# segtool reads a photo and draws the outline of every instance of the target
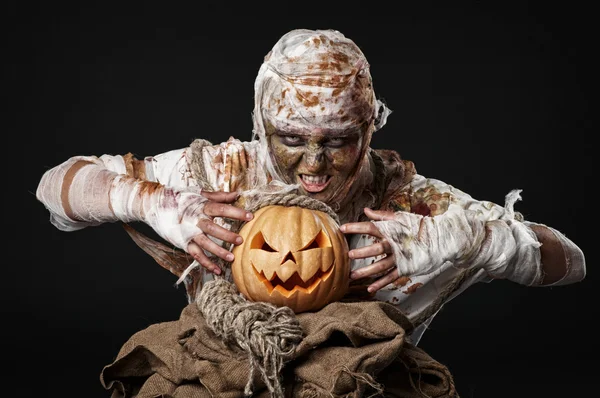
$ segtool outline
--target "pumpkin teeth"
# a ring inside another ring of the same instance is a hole
[[[294,274],[298,275],[298,266],[295,262],[288,260],[275,270],[270,278],[266,278],[272,281],[276,277],[280,279],[282,284],[286,283]]]
[[[261,272],[262,276],[266,278],[267,280],[271,280],[275,278],[276,276],[275,271],[270,271],[270,274],[266,274],[264,270],[262,271]],[[255,271],[256,273],[256,268]],[[269,272],[268,270],[267,272]]]
[[[317,273],[307,281],[303,281],[297,272],[294,272],[284,283],[278,276],[268,279],[265,274],[264,271],[258,272],[253,265],[253,270],[257,278],[264,284],[268,291],[269,295],[271,295],[275,289],[288,298],[299,291],[306,293],[311,293],[320,283],[320,282],[329,278],[333,271],[334,267],[331,267],[327,272],[317,271]]]

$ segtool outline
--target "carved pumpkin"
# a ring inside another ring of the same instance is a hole
[[[341,299],[347,291],[349,284],[349,268],[348,247],[345,237],[334,220],[324,212],[297,207],[289,207],[274,205],[264,207],[257,211],[254,218],[243,226],[239,233],[244,239],[244,243],[234,248],[235,259],[232,264],[232,275],[235,283],[241,293],[250,300],[255,301],[269,302],[278,306],[288,306],[297,313],[308,311],[315,311],[334,301]]]

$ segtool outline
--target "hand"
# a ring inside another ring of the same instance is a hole
[[[230,262],[235,258],[232,252],[214,242],[211,237],[236,245],[243,244],[243,238],[239,235],[213,222],[215,217],[221,217],[243,221],[248,221],[253,218],[253,214],[241,208],[228,204],[234,202],[238,196],[238,192],[214,192],[202,191],[200,194],[209,200],[204,203],[203,212],[207,217],[200,220],[197,225],[204,233],[195,236],[186,249],[194,258],[198,263],[208,270],[218,275],[221,274],[221,270],[207,255],[205,251],[211,253],[224,260]]]
[[[351,279],[358,279],[378,275],[383,273],[384,275],[368,287],[368,291],[372,293],[377,291],[399,278],[399,273],[395,263],[395,256],[390,244],[382,235],[372,222],[366,222],[348,223],[341,226],[341,231],[346,234],[365,234],[377,237],[379,242],[372,245],[350,250],[348,255],[352,259],[360,259],[385,255],[384,257],[370,265],[356,270],[351,273]],[[386,220],[390,220],[394,218],[394,213],[385,211],[377,211],[365,208],[364,212],[370,219],[378,221]]]

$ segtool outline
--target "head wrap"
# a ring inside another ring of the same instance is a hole
[[[333,205],[340,204],[360,175],[364,165],[372,134],[384,125],[390,111],[381,101],[377,100],[374,92],[368,63],[363,53],[355,43],[336,30],[319,30],[297,29],[284,34],[265,57],[255,81],[255,104],[253,114],[253,140],[260,140],[260,155],[266,163],[267,171],[276,179],[285,181],[270,153],[265,124],[266,120],[277,129],[296,128],[312,131],[323,130],[328,133],[365,125],[360,157],[346,184],[331,193],[326,202]]]

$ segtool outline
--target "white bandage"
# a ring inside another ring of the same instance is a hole
[[[543,226],[549,230],[561,244],[565,254],[566,272],[564,276],[559,280],[553,283],[544,285],[545,286],[560,286],[582,281],[586,276],[586,266],[585,257],[582,250],[563,234],[557,230],[546,225],[527,221],[523,221],[527,227],[532,226]]]
[[[99,163],[98,158],[91,156],[77,156],[71,158],[59,165],[46,171],[42,177],[36,191],[36,196],[39,201],[43,203],[50,213],[50,222],[61,231],[72,231],[79,230],[88,226],[98,224],[91,218],[83,218],[78,220],[74,220],[66,214],[62,199],[63,184],[65,176],[74,164],[81,161],[93,163]],[[105,201],[107,203],[107,195]]]
[[[149,225],[163,238],[182,250],[187,251],[187,247],[192,238],[203,233],[198,224],[201,218],[210,218],[204,214],[203,209],[208,199],[201,195],[201,189],[195,186],[182,189],[174,189],[154,183],[134,179],[120,175],[115,178],[110,191],[110,203],[117,219],[125,222],[134,221],[143,221]]]
[[[423,275],[431,272],[449,260],[457,265],[476,255],[485,237],[485,223],[476,217],[476,213],[466,211],[458,206],[451,204],[444,214],[433,217],[427,217],[412,213],[404,212],[396,212],[394,220],[380,221],[374,222],[375,226],[391,245],[396,259],[396,264],[400,275]]]
[[[147,223],[164,239],[181,249],[187,251],[187,246],[193,237],[203,233],[197,224],[200,219],[209,217],[204,214],[203,209],[206,200],[198,187],[175,189],[167,187],[155,182],[140,180],[110,171],[96,157],[75,157],[45,173],[37,189],[37,197],[50,210],[52,223],[61,230],[71,231],[106,222],[126,222],[139,221]],[[67,215],[63,201],[63,186],[65,176],[72,166],[79,161],[93,162],[80,168],[74,175],[68,190],[67,198],[71,216]]]
[[[378,229],[391,245],[396,259],[396,264],[400,275],[423,275],[434,271],[448,261],[461,268],[482,267],[494,277],[510,279],[523,284],[534,284],[539,282],[542,276],[540,260],[539,243],[532,230],[521,222],[514,220],[496,220],[486,221],[481,213],[468,210],[452,203],[444,214],[432,217],[403,212],[396,213],[394,220],[373,222]]]
[[[543,274],[541,263],[541,253],[540,249],[541,244],[534,232],[522,222],[515,220],[494,220],[486,222],[486,227],[488,231],[486,238],[477,257],[472,262],[471,266],[481,266],[493,277],[499,279],[507,279],[524,285],[533,286],[538,285],[542,282]]]
[[[97,225],[106,222],[112,222],[116,221],[109,202],[109,188],[118,173],[106,169],[103,165],[89,164],[82,167],[76,172],[68,189],[68,200],[72,215],[77,220],[83,220],[92,225]]]

